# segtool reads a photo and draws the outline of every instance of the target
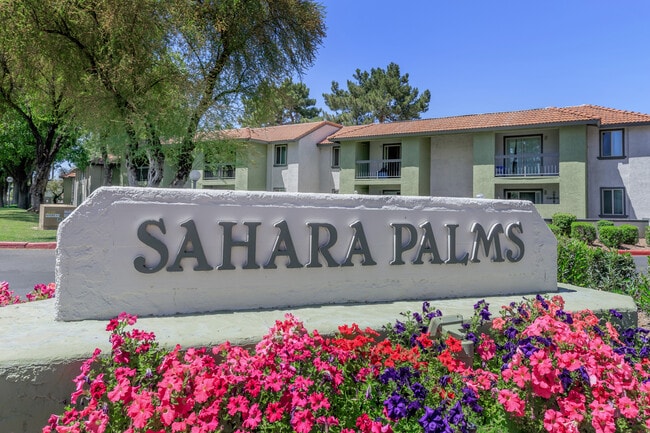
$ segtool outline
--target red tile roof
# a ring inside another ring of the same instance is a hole
[[[326,121],[294,124],[255,128],[246,128],[226,130],[217,133],[218,137],[211,133],[203,136],[205,138],[219,138],[239,140],[253,141],[265,143],[273,143],[293,141],[298,140],[322,127],[327,125],[341,128],[342,126],[332,122]]]
[[[409,121],[344,127],[329,137],[330,141],[374,138],[379,137],[419,135],[499,129],[503,129],[578,124],[590,124],[602,126],[646,123],[650,125],[650,115],[619,110],[590,105],[577,106],[561,108],[552,107],[546,108],[507,112],[469,115]]]
[[[561,109],[573,112],[579,114],[593,117],[600,119],[600,126],[604,127],[621,125],[644,124],[650,123],[650,115],[641,113],[610,108],[593,105],[581,105],[579,106],[574,106],[561,108]]]

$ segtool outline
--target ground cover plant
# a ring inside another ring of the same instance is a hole
[[[642,329],[616,330],[616,312],[612,311],[612,320],[600,320],[589,311],[566,313],[561,296],[550,299],[539,297],[506,305],[495,318],[484,300],[477,302],[473,319],[464,328],[463,335],[430,335],[429,320],[442,314],[425,303],[421,312],[408,314],[379,333],[353,325],[342,325],[337,335],[326,337],[306,329],[299,319],[289,314],[277,322],[253,349],[225,343],[215,348],[160,348],[152,333],[132,328],[138,318],[124,313],[108,323],[112,353],[103,354],[98,350],[83,364],[68,408],[60,415],[52,415],[43,432],[123,432],[134,433],[187,432],[363,432],[585,432],[646,431],[650,426],[650,369],[648,331]],[[463,357],[462,339],[474,342],[474,357]]]
[[[39,223],[39,214],[26,211],[26,210],[13,207],[0,207],[0,241],[19,242],[52,242],[56,241],[57,230],[42,230],[38,229]]]

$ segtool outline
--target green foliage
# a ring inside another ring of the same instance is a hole
[[[650,226],[649,226],[645,228],[645,234],[646,246],[649,246],[650,244]]]
[[[555,213],[552,217],[552,224],[556,225],[560,229],[562,236],[569,236],[571,231],[571,224],[577,220],[577,218],[575,215],[566,213]]]
[[[638,273],[632,257],[628,254],[622,255],[615,251],[606,251],[599,248],[591,247],[584,242],[576,239],[562,238],[558,240],[558,256],[557,260],[558,282],[613,292],[626,294],[633,297],[639,308],[650,312],[650,295],[648,277]]]
[[[599,231],[599,240],[606,246],[610,248],[618,248],[623,242],[623,233],[620,227],[616,226],[602,226]]]
[[[582,222],[573,222],[571,225],[571,230],[570,237],[573,238],[578,239],[587,243],[591,244],[595,241],[597,237],[596,228],[592,223]]]
[[[429,90],[425,90],[420,96],[418,89],[411,87],[408,83],[409,74],[401,75],[399,67],[396,63],[390,63],[385,70],[381,68],[372,68],[370,72],[357,69],[352,78],[356,81],[347,80],[347,90],[341,89],[338,82],[332,82],[331,94],[323,94],[326,105],[334,112],[333,120],[346,125],[359,125],[377,122],[381,123],[394,121],[419,119],[421,113],[427,110],[431,95]]]
[[[244,105],[244,113],[240,120],[242,126],[256,127],[298,123],[316,120],[321,110],[315,107],[316,99],[309,98],[309,90],[304,83],[294,83],[291,78],[287,78],[278,86],[265,80],[260,84],[254,94],[241,98]]]
[[[601,227],[608,226],[614,226],[614,224],[612,221],[606,220],[599,220],[597,223],[597,227],[599,231]]]
[[[562,235],[560,228],[556,225],[551,223],[549,224],[548,225],[549,229],[552,231],[556,238]]]
[[[624,224],[619,227],[622,233],[622,244],[636,245],[639,240],[639,231],[638,227],[630,224]]]

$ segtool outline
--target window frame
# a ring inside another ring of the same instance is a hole
[[[287,160],[288,148],[287,144],[275,144],[274,147],[274,151],[273,160],[274,162],[273,167],[282,167],[287,166]],[[284,148],[284,151],[280,150]]]
[[[340,146],[332,146],[331,153],[331,168],[340,168]]]
[[[625,187],[600,187],[600,212],[599,217],[620,218],[627,218],[626,205],[626,194]],[[622,213],[613,213],[616,209],[614,191],[621,191],[621,204]],[[605,193],[611,193],[611,213],[605,213]]]
[[[136,181],[139,182],[148,182],[149,178],[148,180],[149,165],[144,165],[136,167]]]
[[[599,154],[598,159],[626,159],[625,144],[625,130],[622,128],[616,128],[614,129],[603,129],[599,131]],[[605,155],[603,146],[605,134],[615,132],[620,132],[621,136],[621,155],[615,154],[617,155],[612,154],[611,143],[611,138],[610,141],[610,155]]]
[[[526,200],[519,198],[509,198],[508,195],[515,192],[519,194],[523,192],[528,193],[535,193],[535,201],[532,201],[533,204],[544,204],[544,196],[542,188],[531,188],[529,189],[504,189],[504,195],[506,200]],[[538,199],[539,197],[539,201],[537,201]]]

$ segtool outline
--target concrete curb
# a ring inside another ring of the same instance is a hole
[[[629,254],[633,256],[650,256],[650,250],[618,250],[619,255],[620,254]]]
[[[0,249],[55,249],[57,244],[56,242],[0,242]]]

